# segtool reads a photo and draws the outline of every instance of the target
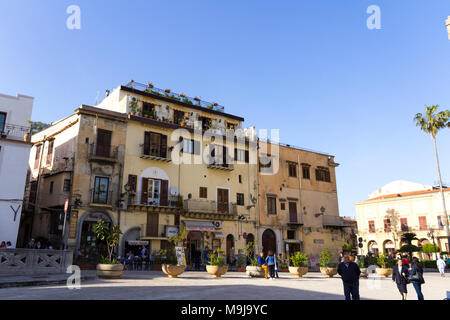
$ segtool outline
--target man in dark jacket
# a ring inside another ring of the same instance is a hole
[[[359,267],[356,263],[351,261],[348,253],[346,253],[343,258],[343,262],[339,263],[338,268],[338,273],[341,277],[343,282],[345,298],[347,300],[360,300],[359,291],[359,277],[361,272]]]

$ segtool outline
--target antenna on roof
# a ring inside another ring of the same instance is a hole
[[[94,105],[95,107],[98,103],[99,91],[97,91],[97,93]]]

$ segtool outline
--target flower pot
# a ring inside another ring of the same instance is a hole
[[[29,142],[30,140],[30,134],[28,131],[26,134],[25,132],[24,139],[25,142]]]
[[[363,278],[368,278],[368,273],[367,268],[362,268],[360,269],[361,271],[360,277]]]
[[[97,276],[100,278],[109,279],[117,279],[122,277],[124,266],[123,264],[97,264],[96,268],[97,272]]]
[[[219,266],[207,265],[206,268],[207,272],[215,277],[220,277],[225,274],[228,270],[228,266]]]
[[[376,271],[379,275],[386,277],[390,277],[388,276],[392,275],[392,269],[390,268],[377,268]]]
[[[308,271],[308,267],[299,267],[289,266],[289,271],[290,273],[299,277],[301,277],[307,273]]]
[[[251,277],[265,277],[265,273],[264,269],[258,266],[247,266],[246,269],[246,274]]]
[[[327,267],[320,267],[320,272],[327,277],[331,278],[332,277],[337,274],[337,268]]]
[[[177,265],[163,264],[162,267],[162,271],[166,274],[167,274],[169,278],[175,278],[184,272],[185,268],[185,266],[183,265]]]

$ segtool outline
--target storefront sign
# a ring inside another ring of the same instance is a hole
[[[182,265],[186,266],[186,261],[184,248],[182,247],[175,247],[176,252],[177,262],[178,265]]]
[[[149,244],[149,242],[148,241],[134,240],[129,240],[131,241],[127,241],[129,245],[137,245],[141,246],[139,245],[145,246]]]
[[[166,226],[166,237],[170,237],[178,235],[178,227]]]
[[[215,228],[212,222],[208,221],[184,221],[184,223],[186,226],[186,230],[189,231],[213,231],[216,229]]]

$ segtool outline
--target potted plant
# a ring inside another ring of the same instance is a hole
[[[243,254],[239,254],[236,262],[237,268],[236,272],[246,272],[246,263],[247,257]],[[244,249],[239,249],[239,252],[242,252],[243,250]]]
[[[327,249],[321,252],[319,260],[320,269],[321,273],[330,278],[337,274],[337,272],[336,263],[331,263],[332,257],[331,250]]]
[[[169,93],[172,91],[169,89],[165,89],[164,92]]]
[[[149,88],[153,88],[154,87],[152,83],[150,82],[148,82],[147,87]]]
[[[376,272],[380,275],[386,277],[390,277],[388,276],[392,275],[392,267],[395,262],[395,260],[393,264],[393,259],[391,259],[385,254],[380,254],[377,260],[377,265],[380,267],[376,269]]]
[[[219,250],[218,248],[217,253],[211,253],[209,256],[209,263],[206,267],[207,272],[217,278],[220,277],[225,274],[228,270],[228,265],[225,263],[224,258],[220,249]]]
[[[113,250],[119,243],[120,236],[122,233],[118,225],[114,226],[110,229],[108,225],[102,220],[99,220],[94,226],[94,232],[97,238],[102,241],[105,241],[107,250],[108,256],[102,256],[99,263],[96,268],[97,272],[97,276],[101,278],[113,279],[121,277],[123,273],[124,265],[118,262],[116,258],[113,255]]]
[[[294,275],[301,277],[307,273],[308,271],[307,260],[308,262],[308,256],[300,252],[297,252],[296,254],[290,257],[290,259],[292,266],[289,266],[289,272]]]
[[[166,259],[162,265],[162,271],[167,274],[169,278],[176,278],[186,270],[186,266],[178,263],[176,255],[174,248],[165,252]],[[184,228],[182,232],[169,238],[168,241],[172,243],[175,246],[182,246],[183,242],[186,237],[186,228]]]
[[[363,258],[359,258],[357,261],[357,263],[359,267],[361,272],[360,277],[363,278],[367,278],[368,276],[368,270],[367,270],[365,262]]]
[[[136,115],[135,114],[138,108],[138,100],[134,99],[132,99],[129,103],[130,110],[130,114],[132,115]]]

